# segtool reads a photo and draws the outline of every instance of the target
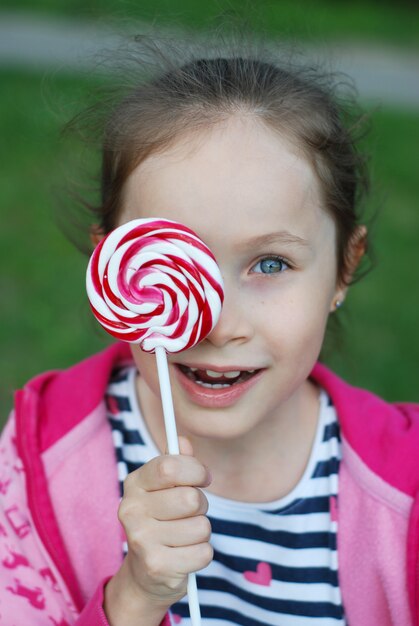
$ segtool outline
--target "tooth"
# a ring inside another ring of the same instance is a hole
[[[213,384],[207,383],[200,381],[195,381],[196,383],[197,384],[203,387],[211,389],[217,389],[229,387],[232,385],[228,384]]]
[[[239,371],[233,371],[225,372],[223,373],[226,378],[234,378],[238,377],[241,373],[240,369]]]
[[[241,372],[239,370],[237,371],[221,372],[217,372],[210,370],[205,370],[207,375],[210,377],[215,378],[219,378],[223,376],[224,376],[228,378],[235,378],[239,376]]]
[[[193,367],[189,367],[189,369],[193,372],[199,371],[198,370],[198,368]]]
[[[206,374],[210,377],[215,378],[219,378],[223,376],[223,373],[218,372],[211,370],[205,370]]]

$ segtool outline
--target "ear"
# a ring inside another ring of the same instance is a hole
[[[361,225],[356,227],[351,236],[347,245],[345,256],[345,268],[343,277],[339,284],[334,296],[333,302],[331,307],[331,311],[337,310],[342,304],[346,296],[347,291],[352,281],[353,276],[363,257],[367,249],[367,238],[368,232],[365,225]]]
[[[105,236],[105,233],[103,228],[98,224],[92,224],[90,228],[90,240],[93,246],[94,249]]]

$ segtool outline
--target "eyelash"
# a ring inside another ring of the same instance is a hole
[[[276,272],[253,272],[267,276],[271,275],[280,274],[288,269],[292,269],[291,264],[287,260],[282,257],[278,255],[273,254],[271,255],[266,255],[259,259],[252,267],[252,269],[263,262],[269,260],[279,262],[281,265],[281,269]],[[282,266],[286,266],[285,268]]]

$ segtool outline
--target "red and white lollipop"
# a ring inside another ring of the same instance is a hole
[[[93,313],[105,330],[118,339],[132,343],[139,343],[143,351],[156,353],[161,394],[169,454],[179,454],[179,449],[167,361],[166,352],[176,353],[192,347],[201,341],[211,332],[218,320],[224,297],[222,277],[213,254],[192,230],[176,222],[164,219],[137,219],[120,226],[104,238],[95,248],[88,265],[86,279],[87,293]],[[188,593],[191,618],[193,626],[201,624],[195,576],[191,574],[188,581]]]
[[[218,320],[223,300],[222,278],[214,256],[209,249],[192,230],[178,223],[162,219],[137,219],[118,227],[99,243],[93,253],[88,266],[86,286],[93,313],[104,328],[116,338],[133,343],[139,343],[145,352],[154,352],[157,346],[162,346],[169,352],[177,352],[190,348],[206,337]]]

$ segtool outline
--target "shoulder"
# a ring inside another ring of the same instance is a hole
[[[22,389],[16,392],[15,399],[15,407],[17,427],[29,433],[36,429],[41,450],[45,450],[94,411],[103,400],[104,394],[113,368],[118,364],[132,360],[131,354],[128,344],[117,343],[94,355],[64,370],[43,373],[30,380]]]
[[[419,466],[417,462],[417,456],[419,448],[419,405],[411,403],[392,404],[367,390],[352,386],[340,378],[322,364],[316,364],[311,375],[316,382],[327,391],[336,409],[345,446],[354,454],[375,474],[389,484],[409,495],[415,496],[419,489]]]

